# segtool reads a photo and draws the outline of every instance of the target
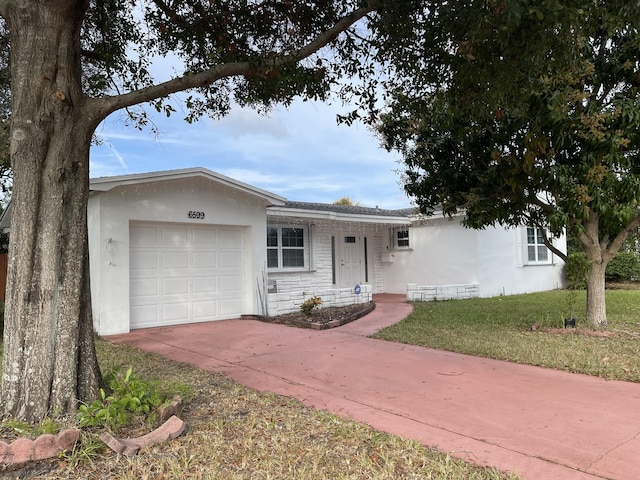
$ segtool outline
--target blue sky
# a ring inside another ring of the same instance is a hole
[[[179,111],[168,118],[149,107],[145,109],[159,130],[157,137],[148,130],[140,131],[124,125],[122,113],[115,112],[96,131],[103,141],[102,145],[92,147],[90,173],[92,177],[128,174],[200,166],[277,194],[291,200],[330,203],[346,195],[365,206],[388,208],[402,208],[411,205],[399,183],[397,155],[388,153],[379,147],[379,142],[364,125],[336,125],[336,113],[345,113],[349,109],[317,102],[306,102],[298,101],[288,108],[280,107],[271,112],[269,116],[262,116],[249,109],[234,108],[227,117],[220,120],[205,118],[194,124],[183,122],[184,113]]]

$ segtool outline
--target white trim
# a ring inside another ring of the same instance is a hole
[[[537,233],[540,227],[531,225],[522,226],[522,259],[524,266],[542,266],[553,265],[554,261],[554,256],[552,251],[548,249],[544,243],[536,243],[530,244],[528,240],[528,229],[533,227],[537,241]],[[529,246],[535,246],[536,250],[536,259],[538,256],[537,248],[543,246],[547,253],[547,260],[529,260]]]
[[[407,251],[412,250],[412,236],[410,232],[411,230],[410,226],[406,226],[392,227],[390,230],[390,237],[391,235],[390,244],[390,250],[397,251]],[[406,245],[399,245],[398,242],[399,241],[397,233],[406,231],[407,235],[406,240],[408,244]]]
[[[278,246],[274,247],[264,245],[267,252],[267,269],[268,273],[304,272],[311,270],[311,260],[312,254],[310,237],[311,231],[310,227],[305,225],[281,224],[269,224],[268,222],[266,229],[273,228],[277,229]],[[286,247],[282,245],[282,229],[286,228],[291,229],[298,229],[302,230],[303,236],[303,247]],[[282,266],[283,257],[282,254],[283,249],[288,249],[301,250],[303,253],[303,266],[287,267]],[[268,267],[268,250],[277,250],[278,254],[278,267]]]

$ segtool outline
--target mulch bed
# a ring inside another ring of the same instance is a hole
[[[368,303],[358,304],[341,307],[333,307],[316,309],[307,315],[301,312],[297,312],[273,317],[259,316],[248,316],[252,318],[265,322],[288,325],[301,328],[309,328],[319,330],[334,328],[351,322],[371,312],[376,307],[373,301]]]

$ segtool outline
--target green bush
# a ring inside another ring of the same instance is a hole
[[[586,275],[591,267],[591,263],[588,259],[586,254],[582,252],[570,253],[564,266],[564,274],[567,281],[567,287],[571,289],[582,289],[586,288]]]
[[[606,280],[615,282],[626,281],[628,282],[640,280],[640,257],[634,253],[623,251],[617,254],[608,264],[605,273]]]
[[[605,273],[606,280],[616,282],[629,282],[640,281],[640,256],[634,253],[624,251],[619,253],[608,263]],[[586,275],[590,267],[590,262],[584,252],[570,253],[564,267],[564,272],[568,288],[573,289],[582,289],[586,288]]]
[[[157,382],[146,382],[140,379],[132,373],[131,366],[123,377],[114,372],[105,377],[105,381],[112,391],[111,396],[100,388],[100,398],[88,404],[81,405],[78,410],[78,419],[81,427],[96,427],[101,426],[116,430],[127,424],[132,417],[140,415],[148,417],[153,413],[152,409],[158,408],[163,402],[158,392]]]

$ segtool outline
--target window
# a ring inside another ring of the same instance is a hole
[[[396,228],[392,230],[392,248],[397,249],[408,249],[410,246],[409,235],[409,231],[408,227],[399,227],[401,228]]]
[[[304,228],[300,227],[267,226],[267,267],[270,269],[296,269],[305,268],[306,233]]]
[[[527,243],[527,260],[529,264],[542,263],[550,263],[550,254],[548,249],[544,243],[543,236],[543,230],[537,227],[527,227],[526,231]]]

